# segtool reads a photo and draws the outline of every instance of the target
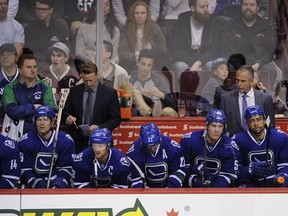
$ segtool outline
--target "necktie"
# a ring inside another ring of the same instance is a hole
[[[245,118],[244,117],[245,112],[247,108],[248,107],[246,98],[249,97],[245,94],[241,97],[243,97],[242,106],[242,128],[244,131],[248,130],[248,129]]]
[[[85,106],[84,122],[84,123],[89,125],[90,127],[92,116],[92,103],[91,105],[92,99],[92,90],[90,89],[88,90],[87,91],[88,94]]]

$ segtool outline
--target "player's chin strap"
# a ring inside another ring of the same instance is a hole
[[[99,185],[98,184],[98,160],[96,158],[93,160],[94,167],[95,181],[95,185],[97,189]]]
[[[206,179],[206,167],[207,153],[207,149],[208,145],[207,142],[207,131],[206,128],[202,136],[204,139],[204,145],[203,160],[203,170],[202,181],[203,185],[207,185],[211,184],[211,181]]]

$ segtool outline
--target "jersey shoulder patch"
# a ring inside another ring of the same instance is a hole
[[[130,166],[130,162],[126,157],[122,157],[121,159],[120,157],[120,163],[124,166],[130,167],[128,166]]]
[[[7,140],[4,141],[4,145],[12,149],[15,149],[15,142],[12,140],[7,139]]]

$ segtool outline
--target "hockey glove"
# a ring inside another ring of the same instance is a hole
[[[189,179],[189,186],[193,188],[200,188],[209,187],[211,186],[211,182],[205,181],[204,183],[202,177],[200,176],[191,175]]]
[[[52,185],[51,183],[51,188],[67,188],[68,185],[66,180],[64,179],[55,179],[57,180],[53,181]]]
[[[248,170],[249,175],[252,176],[262,178],[266,177],[270,174],[271,170],[270,164],[271,165],[269,162],[250,162]]]
[[[194,165],[192,168],[192,173],[194,174],[202,177],[202,175],[204,179],[211,182],[213,178],[213,176],[209,170],[207,168],[205,171],[205,175],[204,172],[204,165],[202,163],[199,165]]]
[[[35,180],[31,182],[31,188],[46,188],[47,186],[46,181],[41,178],[39,178],[35,179]]]

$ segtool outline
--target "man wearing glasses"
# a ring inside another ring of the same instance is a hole
[[[25,46],[31,49],[36,57],[37,57],[39,70],[46,66],[50,65],[50,57],[49,52],[47,52],[48,48],[57,42],[61,42],[66,44],[69,49],[69,31],[68,26],[65,20],[61,19],[55,19],[53,16],[54,8],[52,0],[36,0],[36,15],[37,19],[29,24],[25,28]]]
[[[24,44],[24,31],[22,25],[14,19],[10,17],[7,15],[8,11],[8,5],[9,1],[7,0],[0,0],[0,29],[2,30],[0,35],[0,46],[6,43],[12,43],[16,47],[18,56],[21,55]],[[3,29],[4,29],[6,30],[4,32]]]
[[[9,43],[6,43],[0,46],[0,63],[1,67],[0,78],[0,123],[2,123],[4,114],[2,106],[2,97],[4,88],[7,84],[16,79],[19,77],[19,73],[18,69],[16,65],[17,56],[17,52],[16,48],[13,44]]]

